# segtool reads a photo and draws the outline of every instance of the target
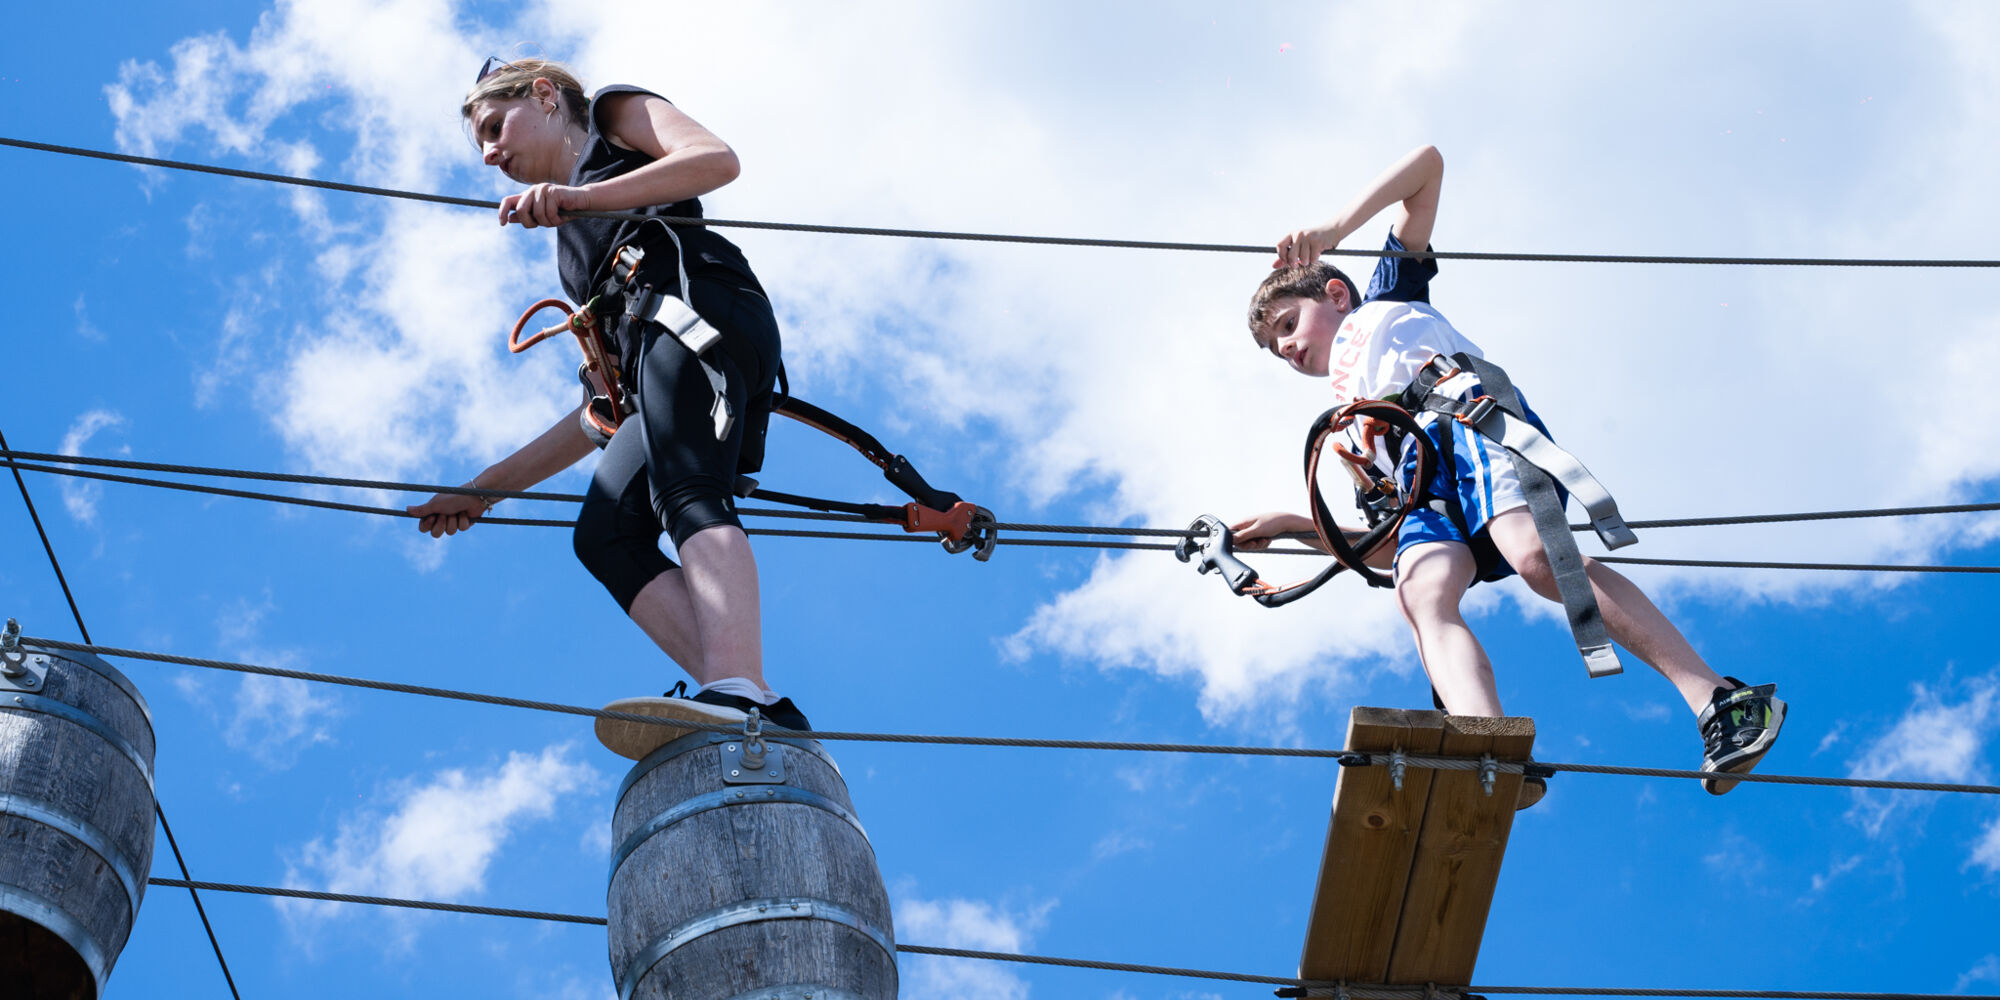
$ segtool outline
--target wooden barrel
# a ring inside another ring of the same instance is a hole
[[[154,834],[153,734],[149,710],[132,682],[104,661],[89,654],[38,649],[26,644],[0,652],[0,978],[7,996],[38,1000],[87,1000],[99,996],[136,918],[150,867]]]
[[[835,762],[815,740],[765,738],[762,765],[740,735],[694,733],[671,742],[638,763],[623,781],[614,815],[608,901],[608,930],[612,972],[620,1000],[894,1000],[898,986],[891,915],[880,871]]]

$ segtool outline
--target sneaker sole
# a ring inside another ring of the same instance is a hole
[[[1548,790],[1546,780],[1540,777],[1532,776],[1524,779],[1517,799],[1516,808],[1517,812],[1525,810],[1539,803],[1546,795]]]
[[[604,706],[604,710],[647,716],[664,720],[710,725],[740,725],[748,716],[739,710],[697,702],[686,698],[641,697],[617,700]],[[650,724],[624,720],[600,718],[595,721],[596,736],[607,749],[629,759],[640,760],[666,744],[698,729],[668,724]]]
[[[1773,697],[1771,701],[1773,718],[1770,725],[1765,728],[1761,737],[1750,747],[1740,751],[1736,757],[1723,766],[1715,768],[1702,768],[1717,773],[1745,773],[1754,769],[1775,742],[1786,716],[1787,706],[1782,700]],[[1740,781],[1717,779],[1702,779],[1703,788],[1712,795],[1726,794],[1738,785]]]

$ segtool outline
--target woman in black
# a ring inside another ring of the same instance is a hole
[[[566,68],[546,60],[488,61],[461,109],[486,162],[528,188],[501,201],[499,222],[558,228],[559,268],[565,291],[579,304],[610,288],[616,250],[634,243],[646,252],[637,282],[682,300],[723,335],[701,358],[656,323],[630,320],[615,303],[599,309],[620,358],[621,381],[637,408],[606,444],[576,525],[576,555],[640,627],[702,686],[693,697],[625,699],[608,707],[680,720],[728,724],[741,722],[753,705],[774,725],[807,730],[804,714],[763,682],[757,566],[732,504],[737,474],[757,471],[780,358],[780,336],[770,304],[739,248],[706,227],[567,217],[570,212],[601,211],[694,218],[702,213],[697,198],[734,180],[740,167],[730,147],[658,95],[628,85],[607,87],[588,97]],[[472,479],[475,488],[523,491],[571,465],[592,450],[578,408],[533,441]],[[442,493],[410,510],[433,538],[466,530],[493,505],[475,497]],[[599,720],[599,736],[613,749],[635,759],[686,730]],[[736,418],[725,433],[712,416],[722,394]],[[671,535],[682,564],[676,567],[658,548],[663,529]],[[704,369],[703,360],[727,385],[721,392]]]

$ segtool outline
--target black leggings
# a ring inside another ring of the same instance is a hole
[[[724,336],[707,358],[726,377],[728,398],[737,419],[727,439],[716,440],[711,413],[715,393],[694,354],[655,324],[643,340],[631,370],[637,412],[625,420],[602,453],[576,524],[573,539],[576,555],[627,612],[643,587],[675,564],[659,550],[663,525],[678,547],[698,531],[720,525],[740,526],[733,505],[733,487],[739,471],[752,471],[759,464],[781,353],[780,333],[768,300],[758,291],[694,277],[689,304]]]

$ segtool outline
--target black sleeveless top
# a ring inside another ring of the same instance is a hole
[[[644,280],[658,290],[686,297],[679,286],[674,243],[662,233],[660,224],[586,218],[568,221],[557,229],[559,274],[566,293],[577,303],[587,303],[611,276],[615,252],[620,247],[637,239],[645,251]],[[600,115],[603,97],[626,93],[656,95],[635,86],[615,85],[600,89],[590,101],[587,139],[568,183],[576,186],[620,176],[653,161],[645,152],[617,147],[602,130]],[[714,230],[701,226],[677,226],[673,228],[686,255],[685,269],[690,277],[715,278],[736,286],[763,291],[741,250]],[[635,210],[642,215],[702,217],[700,200],[691,198],[673,204],[650,206]]]

